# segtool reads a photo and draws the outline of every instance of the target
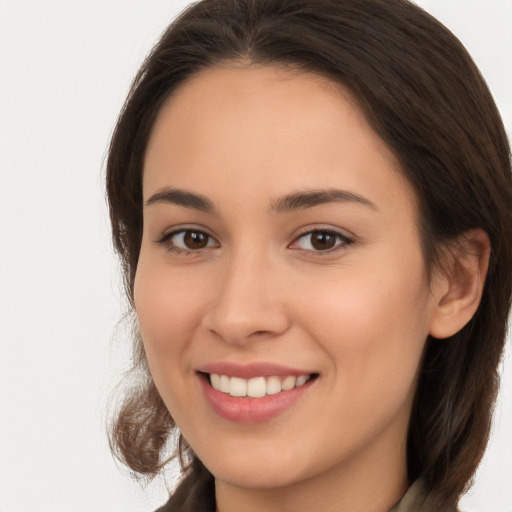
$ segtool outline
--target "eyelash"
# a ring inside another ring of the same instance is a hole
[[[300,251],[309,255],[320,256],[333,253],[344,249],[355,242],[352,239],[332,229],[315,228],[304,232],[298,235],[288,247],[292,249]],[[215,239],[206,232],[199,229],[189,229],[176,230],[166,234],[160,239],[155,241],[160,245],[164,245],[168,251],[185,256],[191,256],[196,255],[206,249],[216,248],[220,245],[213,246],[209,246],[210,241]],[[314,235],[315,233],[334,237],[336,242],[334,247],[323,250],[305,249],[293,246],[308,236]],[[178,247],[172,240],[174,236],[181,235],[186,236],[187,233],[206,237],[208,241],[206,246],[198,249]]]
[[[331,229],[315,228],[316,229],[311,229],[299,234],[289,246],[291,247],[307,237],[316,234],[328,235],[335,238],[335,245],[331,248],[320,250],[304,249],[299,247],[294,249],[310,255],[322,257],[320,256],[331,254],[346,249],[350,245],[354,243],[353,239],[337,231]]]
[[[188,256],[192,256],[198,254],[205,249],[210,248],[208,245],[211,240],[214,240],[214,238],[203,230],[190,228],[186,228],[173,231],[164,235],[161,239],[157,240],[157,243],[165,246],[168,251],[181,255]],[[203,248],[196,249],[190,248],[183,248],[179,247],[174,243],[172,243],[172,239],[176,236],[181,234],[185,237],[187,233],[196,235],[205,236],[208,240],[207,245]]]

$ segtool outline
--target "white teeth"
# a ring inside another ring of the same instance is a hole
[[[247,395],[247,380],[235,377],[230,378],[229,394],[232,396],[243,397]]]
[[[274,376],[270,376],[266,382],[266,394],[270,395],[278,393],[282,390],[281,387],[281,382],[279,378]]]
[[[310,379],[310,375],[292,376],[288,376],[284,378],[275,376],[266,377],[257,377],[249,379],[245,379],[212,373],[210,376],[210,381],[213,388],[217,390],[235,397],[245,397],[258,398],[263,396],[276,394],[282,391],[287,391],[303,385]]]
[[[296,377],[292,376],[290,376],[285,378],[281,385],[283,391],[290,390],[294,388],[296,383]]]
[[[298,387],[303,385],[308,380],[308,376],[304,375],[297,377],[296,382],[296,386]]]
[[[230,391],[230,379],[229,377],[225,375],[221,375],[220,378],[220,383],[218,388],[215,388],[225,393],[229,393]],[[211,384],[215,387],[213,383]]]
[[[213,372],[210,376],[212,386],[216,389],[220,389],[220,386],[221,376],[217,374],[213,374]]]
[[[266,392],[266,385],[264,377],[257,377],[249,380],[247,384],[247,396],[255,398],[265,396]]]

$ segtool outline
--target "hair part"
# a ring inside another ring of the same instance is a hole
[[[419,226],[426,264],[429,270],[442,264],[439,250],[470,229],[480,228],[488,234],[492,247],[488,273],[480,306],[472,320],[458,333],[445,341],[428,339],[411,417],[407,447],[408,474],[411,481],[422,475],[433,503],[440,509],[452,507],[469,484],[486,446],[498,384],[498,367],[504,344],[512,287],[512,239],[510,235],[512,194],[509,144],[497,108],[479,71],[458,39],[433,17],[406,0],[205,0],[191,5],[167,29],[142,66],[133,83],[112,138],[107,163],[107,188],[114,245],[121,259],[126,294],[133,308],[133,287],[142,236],[142,176],[145,151],[156,117],[166,99],[181,85],[205,68],[227,64],[275,65],[323,76],[351,91],[375,131],[393,151],[417,198]],[[176,426],[158,394],[148,370],[140,335],[134,339],[134,366],[146,374],[140,388],[128,394],[110,433],[114,453],[138,474],[155,475],[167,461],[163,454],[167,439]],[[196,460],[195,469],[203,466]]]

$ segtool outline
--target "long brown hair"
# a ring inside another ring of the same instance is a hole
[[[490,264],[481,303],[472,320],[458,333],[445,342],[429,338],[410,423],[407,449],[409,480],[422,476],[439,509],[453,507],[474,473],[486,446],[498,383],[497,370],[503,348],[512,289],[511,180],[510,149],[501,119],[483,78],[459,40],[435,19],[407,0],[202,0],[186,9],[167,29],[138,72],[113,134],[107,164],[107,187],[114,244],[123,265],[127,298],[133,308],[133,286],[142,236],[142,164],[147,143],[159,108],[175,88],[202,69],[228,61],[288,66],[328,77],[353,93],[374,129],[397,156],[403,173],[417,195],[424,257],[429,269],[438,264],[438,248],[470,229],[479,227],[488,233],[492,246]],[[111,427],[111,445],[116,455],[138,474],[155,475],[165,463],[164,446],[176,426],[155,388],[147,364],[140,336],[134,334],[134,367],[143,375],[139,386],[130,390]],[[183,440],[179,448],[181,454],[189,453],[196,471],[202,466]]]

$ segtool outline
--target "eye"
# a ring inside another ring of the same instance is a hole
[[[218,243],[211,236],[204,232],[199,230],[183,229],[184,230],[175,231],[168,234],[161,240],[158,242],[166,245],[170,249],[178,252],[185,251],[196,251],[212,247],[218,247]]]
[[[298,237],[291,247],[307,251],[326,252],[335,249],[339,246],[351,243],[351,241],[346,237],[335,231],[323,230],[313,230]]]

